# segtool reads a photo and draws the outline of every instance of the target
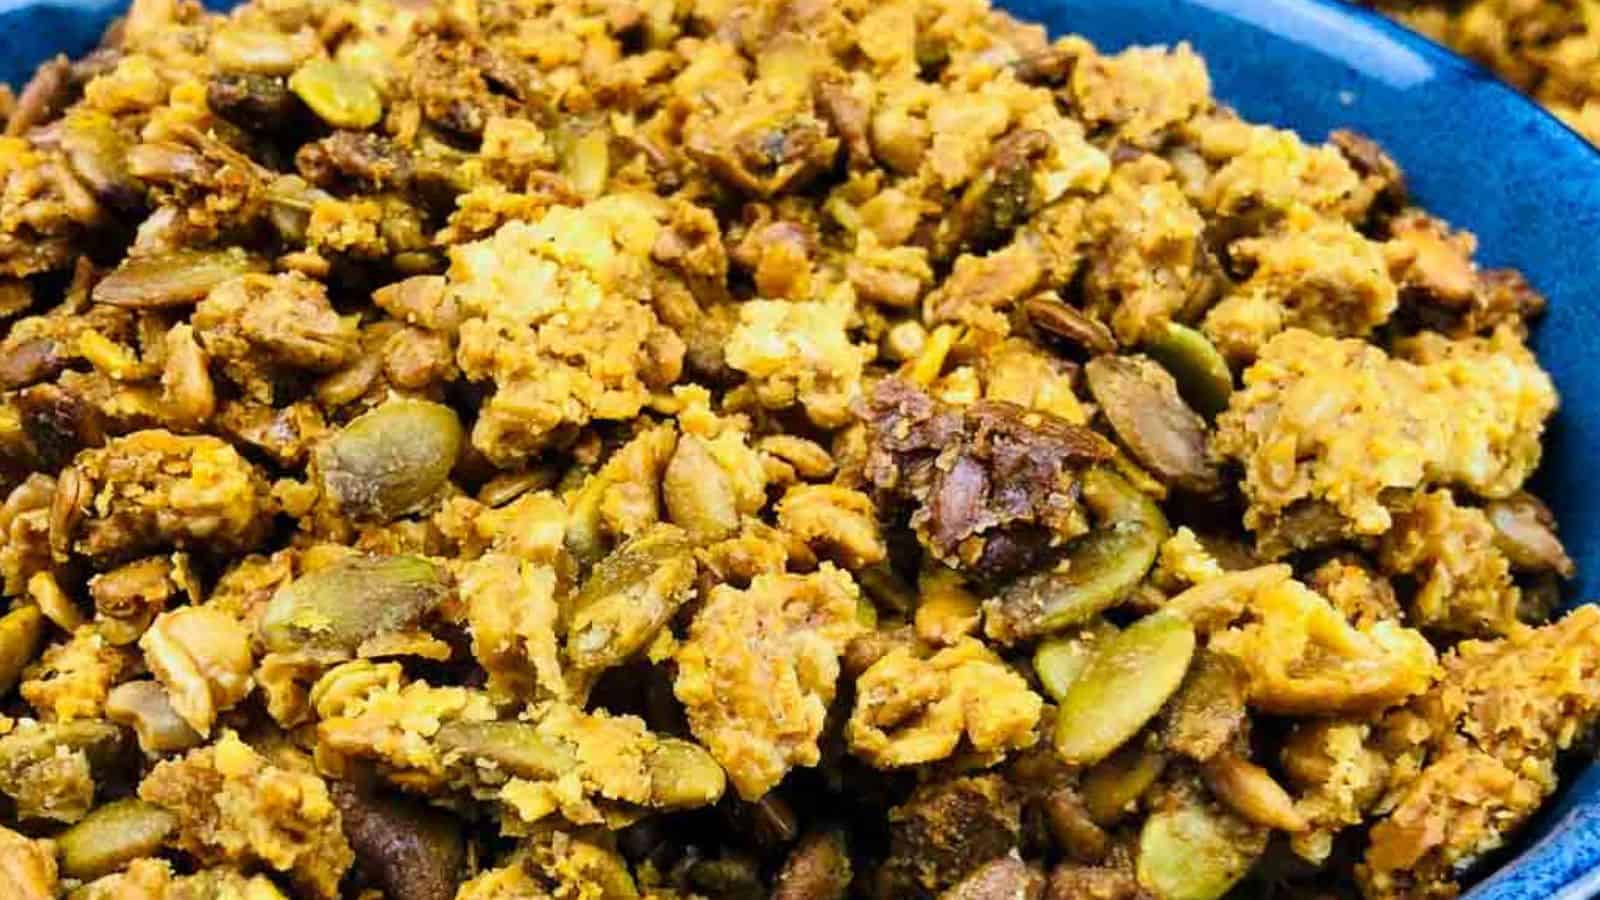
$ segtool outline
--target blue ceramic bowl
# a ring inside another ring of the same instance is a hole
[[[1541,362],[1552,372],[1565,402],[1550,431],[1546,459],[1535,488],[1555,507],[1567,547],[1580,566],[1568,602],[1600,596],[1600,492],[1588,481],[1588,448],[1600,448],[1600,374],[1589,366],[1589,352],[1600,347],[1600,269],[1595,248],[1600,232],[1600,154],[1556,120],[1469,62],[1369,12],[1332,0],[996,0],[1020,18],[1044,23],[1053,35],[1080,33],[1109,51],[1133,44],[1190,42],[1209,63],[1217,96],[1251,120],[1292,127],[1308,139],[1320,140],[1337,127],[1352,127],[1376,139],[1399,161],[1420,204],[1480,237],[1484,263],[1521,269],[1552,302],[1535,341]],[[1597,765],[1569,784],[1527,837],[1522,852],[1469,893],[1469,900],[1587,900],[1600,895],[1600,770]],[[57,52],[78,55],[90,49],[127,0],[0,0],[0,81],[24,82],[35,65]],[[211,7],[231,7],[229,0],[206,0]]]

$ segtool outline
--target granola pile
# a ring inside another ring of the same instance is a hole
[[[1107,54],[966,0],[257,0],[221,15],[188,0],[138,0],[90,55],[48,62],[0,111],[0,880],[16,898],[858,898],[1214,900],[1223,896],[1453,898],[1520,834],[1600,719],[1600,609],[1558,610],[1572,566],[1545,506],[1525,489],[1558,395],[1526,342],[1544,300],[1518,273],[1477,266],[1474,239],[1410,204],[1400,171],[1370,139],[1340,131],[1321,144],[1244,120],[1212,98],[1205,64],[1184,44]]]

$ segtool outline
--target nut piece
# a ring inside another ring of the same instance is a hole
[[[1150,469],[1162,482],[1196,493],[1209,493],[1218,487],[1221,476],[1207,455],[1205,422],[1180,397],[1173,377],[1148,359],[1104,356],[1091,360],[1085,368],[1089,389],[1121,441],[1138,461]]]
[[[329,781],[330,795],[340,810],[342,827],[359,865],[392,900],[452,900],[465,868],[466,854],[462,823],[447,813],[397,793],[362,790],[344,781]]]
[[[463,443],[463,430],[453,409],[433,402],[395,398],[353,420],[317,449],[315,459],[322,488],[345,516],[385,522],[416,511],[436,497],[448,480]]]
[[[106,717],[113,722],[132,728],[135,732],[141,750],[149,755],[156,756],[193,748],[204,742],[204,738],[189,725],[175,710],[165,688],[154,680],[141,680],[123,683],[112,690],[107,698],[105,706]]]
[[[390,556],[386,557],[352,557],[303,576],[276,590],[259,623],[260,636],[268,651],[322,650],[350,654],[369,637],[408,626],[438,605],[450,592],[443,570],[419,556]]]
[[[153,855],[160,850],[163,842],[176,826],[176,816],[159,806],[136,799],[124,799],[100,806],[79,822],[55,838],[61,858],[61,874],[78,879],[93,879],[121,869],[133,860]]]
[[[662,493],[669,518],[686,531],[691,541],[697,544],[709,543],[726,536],[738,527],[739,519],[736,496],[731,478],[714,457],[701,438],[693,435],[685,435],[679,439],[674,453],[664,472],[662,483]]]
[[[790,853],[776,878],[771,900],[845,900],[852,876],[852,868],[844,838],[840,833],[832,831],[818,831],[806,835]]]
[[[147,666],[167,690],[173,710],[202,736],[208,735],[218,714],[234,706],[248,694],[253,684],[250,673],[254,663],[249,630],[234,617],[220,610],[204,606],[188,606],[160,615],[140,640]]]
[[[90,296],[94,302],[135,309],[157,309],[194,304],[203,299],[213,288],[238,276],[264,270],[265,266],[261,260],[235,248],[224,250],[177,250],[160,255],[128,258],[94,287]]]
[[[1193,626],[1180,616],[1158,613],[1146,616],[1126,630],[1100,644],[1096,654],[1062,700],[1057,715],[1055,745],[1062,757],[1073,764],[1088,765],[1102,760],[1141,729],[1179,687],[1195,650],[1196,640]]]
[[[362,130],[375,126],[383,116],[382,99],[375,85],[360,71],[325,58],[316,58],[303,63],[289,79],[289,87],[318,117],[335,128]]]
[[[649,642],[687,598],[697,568],[684,530],[662,524],[651,528],[618,548],[599,562],[574,599],[566,649],[568,658],[578,669],[599,670],[621,663]]]

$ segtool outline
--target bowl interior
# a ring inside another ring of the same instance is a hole
[[[1019,18],[1042,23],[1056,36],[1078,32],[1109,51],[1133,44],[1171,43],[1177,35],[1190,42],[1209,64],[1216,94],[1251,120],[1291,127],[1308,139],[1321,140],[1334,128],[1351,127],[1379,141],[1404,168],[1417,201],[1455,225],[1477,233],[1485,265],[1518,267],[1551,302],[1538,328],[1534,346],[1563,394],[1563,406],[1552,424],[1535,490],[1553,506],[1579,573],[1567,593],[1570,604],[1600,595],[1600,492],[1586,480],[1589,450],[1600,445],[1600,373],[1589,365],[1589,348],[1600,347],[1600,265],[1595,265],[1594,238],[1600,234],[1600,154],[1560,123],[1478,68],[1371,13],[1331,0],[995,0]],[[1591,769],[1564,790],[1560,802],[1545,815],[1525,852],[1470,894],[1474,900],[1580,900],[1600,893],[1600,769]],[[39,62],[61,51],[75,56],[90,49],[127,0],[0,0],[0,80],[20,86]],[[227,0],[206,0],[215,9],[235,5]]]

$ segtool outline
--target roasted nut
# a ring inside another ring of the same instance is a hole
[[[204,742],[204,738],[189,725],[175,710],[165,688],[154,680],[140,680],[123,683],[112,689],[108,695],[105,706],[106,717],[110,720],[133,729],[142,751],[148,755],[157,756],[193,748]]]
[[[1082,766],[1099,762],[1139,731],[1160,709],[1180,685],[1197,644],[1193,627],[1180,616],[1163,613],[1150,614],[1119,634],[1102,642],[1084,671],[1068,690],[1057,713],[1055,741],[1058,752],[1068,761]]]
[[[985,863],[940,895],[940,900],[1037,900],[1043,893],[1045,882],[1043,875],[1013,854]]]
[[[384,115],[382,99],[375,85],[359,70],[325,58],[316,58],[301,64],[289,79],[289,87],[320,119],[336,128],[363,130],[376,125]]]
[[[1520,493],[1509,498],[1491,501],[1485,505],[1484,511],[1495,530],[1494,544],[1517,568],[1530,571],[1552,571],[1566,578],[1571,578],[1577,569],[1554,531],[1554,518],[1543,504],[1530,494]]]
[[[353,420],[317,449],[315,458],[323,489],[347,516],[384,522],[415,511],[437,496],[449,478],[463,443],[463,431],[455,413],[448,407],[433,402],[395,398]]]
[[[1226,408],[1233,389],[1232,373],[1222,355],[1202,333],[1183,325],[1170,321],[1153,335],[1147,335],[1141,349],[1165,368],[1175,381],[1179,393],[1187,403],[1203,416],[1213,418]]]
[[[574,749],[564,742],[541,734],[533,723],[514,721],[492,721],[488,722],[451,722],[441,726],[434,738],[436,744],[446,755],[490,762],[512,775],[535,780],[554,780],[575,769],[579,762]]]
[[[1206,424],[1179,396],[1172,375],[1148,360],[1103,355],[1090,361],[1085,368],[1088,386],[1114,431],[1133,456],[1165,483],[1196,493],[1209,493],[1217,488],[1221,476],[1207,454]]]
[[[160,615],[140,639],[146,662],[151,671],[167,690],[172,708],[201,735],[208,735],[217,715],[235,705],[248,694],[253,684],[250,674],[254,663],[249,629],[230,614],[205,606],[187,606]]]
[[[1077,309],[1066,304],[1054,293],[1045,293],[1024,301],[1022,307],[1029,320],[1037,329],[1077,345],[1095,355],[1115,353],[1118,345],[1110,329],[1100,321]]]
[[[443,601],[450,592],[443,570],[426,560],[415,556],[361,557],[349,558],[303,576],[276,590],[258,625],[262,641],[269,651],[321,650],[349,654],[370,637],[411,625]]]
[[[130,563],[92,578],[88,586],[96,608],[95,623],[102,635],[111,643],[121,645],[136,642],[179,589],[172,578],[173,564],[166,557],[153,557]]]
[[[1304,831],[1308,826],[1306,819],[1296,808],[1293,798],[1265,769],[1232,753],[1224,752],[1209,760],[1202,769],[1207,784],[1215,795],[1246,820],[1262,826],[1292,832]]]
[[[843,836],[835,831],[818,831],[806,835],[790,853],[774,882],[772,900],[845,900],[852,876],[852,867]]]
[[[1154,785],[1166,768],[1168,760],[1166,755],[1143,746],[1129,745],[1096,764],[1084,773],[1081,788],[1085,809],[1092,820],[1102,826],[1110,826],[1125,818],[1132,810],[1135,803]]]
[[[159,851],[166,837],[177,825],[177,816],[158,805],[135,799],[124,799],[100,806],[55,838],[60,855],[62,875],[81,879],[92,879],[121,869],[134,859],[153,855]]]
[[[262,261],[237,249],[222,250],[177,250],[158,255],[128,258],[92,288],[91,299],[96,302],[135,309],[156,309],[194,304],[203,299],[213,288],[238,276],[266,269]]]
[[[37,655],[42,642],[44,616],[37,606],[29,604],[17,608],[0,618],[0,697],[8,695],[18,682],[24,669]]]
[[[357,863],[392,900],[452,900],[466,865],[466,847],[463,838],[463,823],[441,810],[393,792],[363,789],[338,780],[329,782],[330,795],[339,808],[342,828],[355,854]]]
[[[1159,900],[1217,900],[1244,876],[1265,847],[1265,833],[1197,804],[1192,803],[1152,814],[1146,821],[1140,833],[1136,866],[1139,882]]]
[[[737,529],[740,520],[732,480],[698,436],[685,435],[680,438],[662,478],[662,495],[670,520],[684,529],[691,541],[697,544],[709,543],[725,536]]]
[[[566,654],[578,669],[595,670],[607,668],[622,662],[650,641],[687,597],[697,568],[684,530],[662,525],[653,527],[615,550],[597,564],[574,598]]]

